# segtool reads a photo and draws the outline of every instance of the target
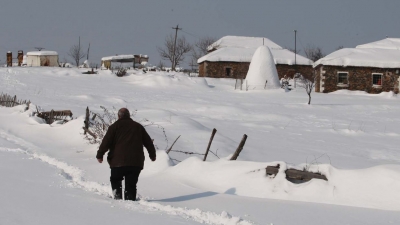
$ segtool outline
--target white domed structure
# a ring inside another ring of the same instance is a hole
[[[280,83],[274,59],[270,50],[266,45],[258,47],[253,56],[250,65],[245,81],[245,83],[249,89],[263,89],[280,88]]]

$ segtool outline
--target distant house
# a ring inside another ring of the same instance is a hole
[[[365,91],[369,93],[379,93],[383,91],[393,91],[397,93],[399,89],[400,59],[400,38],[387,38],[382,40],[357,46],[356,48],[347,48],[341,49],[330,54],[314,63],[314,67],[317,71],[316,92],[322,92],[326,93],[344,89]]]
[[[107,69],[111,69],[112,67],[112,63],[120,63],[118,64],[125,63],[132,63],[132,66],[135,67],[135,64],[144,64],[144,65],[148,62],[149,58],[147,55],[143,55],[139,54],[141,55],[119,55],[103,57],[101,60],[101,62],[102,68]]]
[[[32,52],[27,52],[25,60],[26,60],[26,65],[29,66],[35,67],[44,66],[55,67],[59,67],[59,62],[58,53],[54,51],[30,51]]]
[[[251,60],[257,48],[264,45],[269,47],[274,58],[274,59],[280,79],[286,75],[292,77],[296,72],[304,74],[312,74],[312,61],[306,58],[281,47],[267,38],[259,37],[229,36],[225,36],[220,39],[208,47],[208,54],[200,58],[197,62],[199,65],[199,76],[203,77],[226,78],[245,78],[248,71]]]

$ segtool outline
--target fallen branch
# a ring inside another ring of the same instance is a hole
[[[206,155],[204,154],[192,152],[183,151],[177,150],[171,150],[171,152],[176,152],[185,154],[190,155]]]

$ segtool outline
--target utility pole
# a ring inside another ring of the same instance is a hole
[[[294,30],[295,34],[295,73],[293,77],[294,83],[294,88],[296,88],[296,77],[295,77],[297,73],[297,63],[296,59],[297,53],[297,30]]]
[[[178,30],[182,30],[182,28],[179,28],[179,25],[176,25],[178,26],[171,28],[176,30],[174,43],[173,54],[172,67],[172,71],[175,71],[175,63],[176,65],[175,60],[176,60],[175,57],[176,46],[177,36]]]
[[[297,30],[294,30],[295,34],[295,67],[297,63],[296,61],[297,49]]]
[[[87,60],[89,60],[89,55],[90,47],[90,43],[89,41],[89,46],[87,52]]]

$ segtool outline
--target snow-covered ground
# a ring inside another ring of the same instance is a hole
[[[118,78],[109,71],[101,71],[96,75],[83,75],[81,70],[70,68],[0,68],[0,92],[32,100],[31,109],[25,113],[22,106],[11,108],[0,107],[0,135],[1,175],[0,224],[52,224],[56,223],[101,224],[111,221],[129,224],[136,220],[140,224],[194,224],[198,223],[223,224],[400,224],[400,152],[398,148],[400,141],[400,120],[397,115],[400,108],[400,98],[390,93],[375,95],[344,91],[327,94],[313,93],[311,105],[307,105],[308,97],[304,90],[298,88],[288,93],[282,89],[234,91],[234,80],[188,77],[182,74],[130,71],[129,76]],[[100,106],[111,108],[127,107],[132,111],[137,109],[136,120],[147,119],[165,128],[168,142],[158,127],[148,127],[149,132],[159,149],[156,163],[146,161],[138,186],[142,201],[130,203],[112,200],[109,182],[109,168],[95,160],[96,146],[87,144],[82,135],[83,117],[87,106],[94,111],[101,112]],[[45,125],[40,119],[30,116],[36,107],[48,110],[71,109],[77,119],[63,125]],[[329,181],[315,180],[301,184],[294,184],[286,180],[284,170],[287,166],[324,173]],[[210,154],[206,163],[199,157],[189,157],[182,154],[170,153],[170,157],[183,162],[172,161],[164,151],[181,134],[173,149],[177,150],[204,153],[213,128],[218,130],[211,147],[221,159]],[[249,136],[238,161],[228,161],[245,133]],[[281,164],[281,170],[274,179],[265,175],[265,166]]]

